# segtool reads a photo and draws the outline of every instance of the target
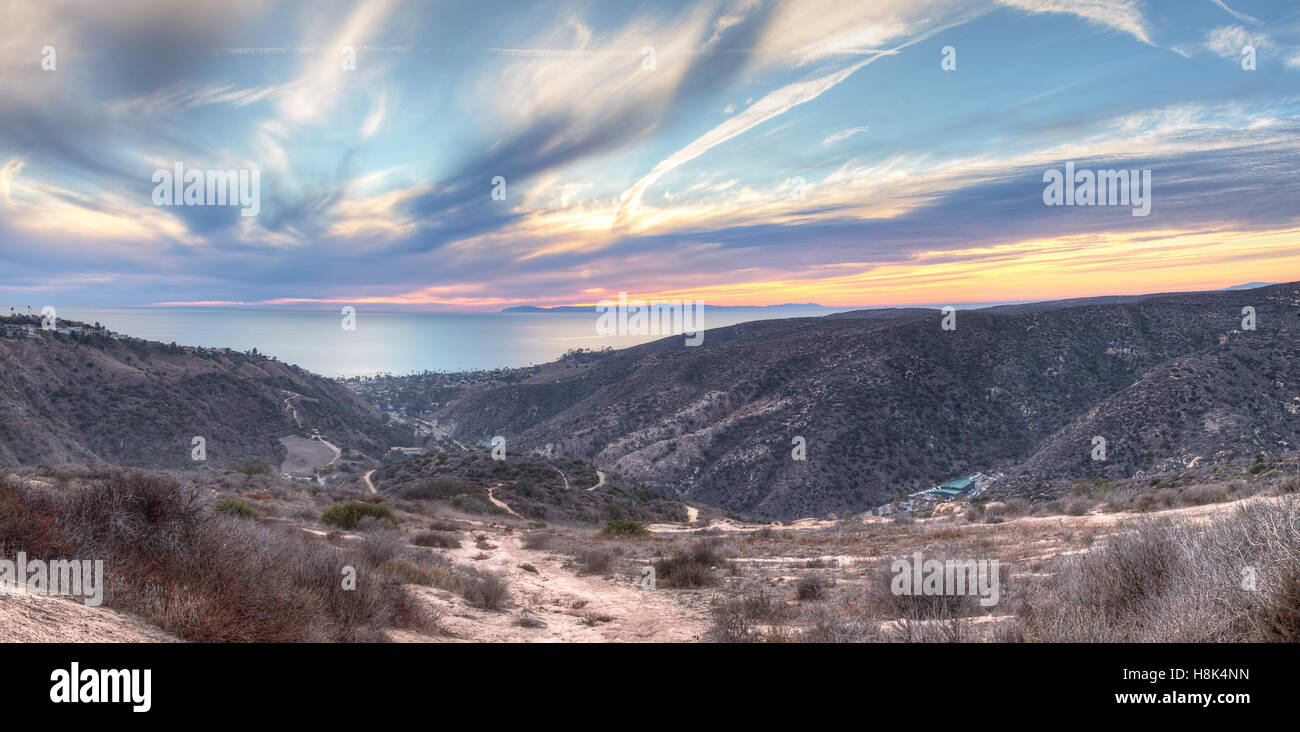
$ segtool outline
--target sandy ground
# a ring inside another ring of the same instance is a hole
[[[36,595],[19,592],[10,593],[0,592],[0,642],[46,643],[53,642],[177,642],[176,638],[167,632],[124,613],[102,607],[90,607],[67,598]]]
[[[646,527],[651,533],[668,535],[675,534],[690,533],[706,529],[732,533],[741,533],[769,529],[779,531],[793,531],[829,528],[836,525],[838,521],[810,518],[800,519],[785,525],[779,522],[765,523],[743,523],[727,518],[710,520],[706,527],[690,525],[698,520],[698,509],[687,506],[689,523],[664,523],[650,524]]]
[[[481,550],[471,540],[460,549],[447,551],[455,562],[503,574],[510,586],[511,605],[503,611],[485,611],[471,606],[455,594],[421,586],[409,586],[444,614],[439,624],[460,639],[478,641],[553,642],[688,642],[700,639],[708,622],[707,601],[701,593],[642,590],[637,579],[616,575],[579,575],[564,566],[564,558],[545,551],[522,549],[518,532],[506,534],[487,533],[488,542],[496,548]],[[545,624],[535,628],[521,627],[515,623],[525,616]],[[520,568],[525,563],[537,568],[537,574]],[[474,559],[481,554],[489,555],[484,559]]]

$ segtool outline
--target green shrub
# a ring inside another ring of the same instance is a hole
[[[356,528],[360,520],[367,516],[391,521],[395,526],[399,522],[388,507],[380,504],[361,502],[349,502],[342,504],[336,504],[326,509],[321,518],[322,523],[334,525],[347,529]]]
[[[239,470],[246,475],[253,476],[251,475],[268,474],[271,472],[271,466],[265,461],[260,458],[252,458],[245,463]]]
[[[615,519],[608,522],[605,526],[599,533],[604,536],[646,536],[650,533],[643,523],[634,520],[626,519]]]
[[[260,517],[260,511],[244,500],[235,498],[226,498],[217,502],[213,507],[216,512],[239,518],[243,518],[254,519]]]

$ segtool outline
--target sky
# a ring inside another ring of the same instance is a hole
[[[18,307],[220,306],[494,311],[508,306],[587,304],[619,296],[695,300],[718,306],[816,302],[830,306],[1003,301],[1218,288],[1254,281],[1300,281],[1300,3],[1277,0],[961,0],[601,2],[252,2],[0,0],[0,304]],[[1134,217],[1131,206],[1047,206],[1044,174],[1069,162],[1079,169],[1151,170],[1150,214]],[[257,172],[256,216],[231,205],[160,205],[157,174],[184,169]]]

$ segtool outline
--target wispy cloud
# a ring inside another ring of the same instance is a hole
[[[1221,0],[1210,0],[1216,5],[1231,15],[1239,20],[1259,25],[1260,21],[1244,13],[1239,12],[1229,7]]]
[[[869,126],[858,126],[836,132],[824,138],[823,144],[828,145],[838,142],[868,130]]]
[[[1136,0],[998,0],[1001,4],[1036,13],[1057,13],[1072,14],[1098,25],[1129,34],[1143,43],[1154,45],[1147,27],[1147,22]]]

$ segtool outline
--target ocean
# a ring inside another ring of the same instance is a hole
[[[657,335],[597,335],[597,312],[495,313],[371,312],[358,307],[355,330],[343,330],[340,311],[291,311],[225,308],[60,308],[58,318],[100,323],[111,330],[146,339],[191,346],[226,347],[239,351],[256,350],[326,377],[343,377],[388,373],[396,375],[425,371],[457,371],[525,366],[553,361],[571,349],[624,348],[664,337]],[[799,308],[717,309],[706,312],[704,319],[707,344],[707,329],[753,320],[824,315],[852,308]]]

